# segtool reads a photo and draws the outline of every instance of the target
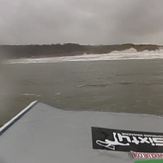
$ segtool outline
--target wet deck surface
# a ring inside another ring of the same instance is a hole
[[[98,163],[104,163],[108,162],[115,163],[133,163],[134,161],[129,152],[131,150],[145,151],[156,150],[156,152],[162,151],[162,134],[156,135],[158,133],[163,132],[163,117],[148,115],[127,114],[121,113],[100,112],[84,111],[64,111],[41,103],[37,103],[17,121],[1,135],[0,148],[0,162],[3,163],[50,163],[56,160],[60,163]],[[101,148],[104,150],[93,149],[92,144],[92,131],[95,131],[92,127],[100,127],[114,130],[107,131],[103,129],[97,129],[94,134],[94,140],[104,141],[108,139],[108,147],[114,147],[112,148]],[[126,142],[130,143],[125,147],[117,144],[117,143],[126,144]],[[112,139],[113,133],[116,134],[116,139]],[[151,133],[143,133],[147,131]],[[109,141],[114,144],[109,144]],[[123,151],[120,151],[120,146]],[[119,131],[114,129],[121,129]],[[149,139],[154,141],[149,141]]]

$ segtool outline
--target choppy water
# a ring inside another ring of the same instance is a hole
[[[18,112],[30,102],[36,99],[56,107],[69,110],[96,110],[103,111],[126,112],[142,113],[159,114],[163,114],[163,60],[123,60],[121,61],[105,61],[83,62],[69,62],[33,64],[17,64],[5,65],[3,68],[4,73],[1,81],[0,102],[0,124],[2,124]]]

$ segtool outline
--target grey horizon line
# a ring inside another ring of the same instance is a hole
[[[146,43],[131,43],[127,42],[123,43],[119,43],[115,44],[117,43],[109,44],[83,44],[75,42],[66,42],[62,43],[33,43],[29,44],[31,43],[25,44],[0,44],[0,46],[33,46],[37,45],[41,46],[46,45],[59,45],[74,44],[84,46],[107,46],[122,45],[152,45],[159,46],[163,46],[163,44]]]

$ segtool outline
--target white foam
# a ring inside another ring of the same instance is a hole
[[[90,61],[115,60],[123,60],[140,59],[163,59],[163,50],[151,51],[149,51],[137,52],[131,49],[127,51],[123,51],[121,52],[115,51],[110,53],[104,54],[87,54],[75,56],[68,56],[58,57],[40,58],[32,58],[16,59],[12,59],[5,62],[5,63],[10,64],[20,64],[37,63],[52,63],[74,61],[72,62],[79,61]]]

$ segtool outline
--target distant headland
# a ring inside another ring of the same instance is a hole
[[[86,54],[103,54],[110,53],[114,51],[122,51],[130,49],[133,49],[138,52],[147,51],[154,51],[158,50],[163,46],[158,45],[148,44],[127,44],[107,45],[83,45],[72,43],[67,43],[65,44],[53,44],[47,45],[49,44],[41,45],[0,45],[0,55],[4,55],[5,56],[8,58],[15,58],[13,59],[20,58],[31,58],[50,57],[70,56],[72,56]]]

